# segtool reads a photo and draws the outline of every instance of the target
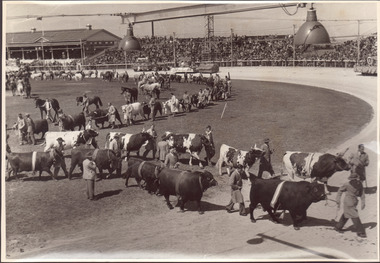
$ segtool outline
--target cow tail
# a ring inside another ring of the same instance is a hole
[[[103,106],[102,102],[99,96],[99,102],[100,106]]]

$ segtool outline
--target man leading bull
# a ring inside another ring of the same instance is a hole
[[[64,172],[66,177],[68,177],[68,173],[66,167],[66,165],[64,159],[64,146],[63,144],[64,140],[60,137],[58,138],[57,139],[58,144],[57,146],[53,146],[52,150],[50,152],[53,159],[54,169],[54,175],[57,175],[59,171],[60,166]],[[62,160],[61,162],[57,162],[57,157]]]
[[[263,154],[261,158],[260,157],[260,162],[258,174],[258,178],[262,178],[262,175],[264,171],[265,171],[269,172],[272,177],[274,175],[274,171],[271,162],[271,156],[275,150],[270,148],[269,143],[270,142],[269,138],[264,139],[264,143],[261,147],[262,151],[263,149]]]

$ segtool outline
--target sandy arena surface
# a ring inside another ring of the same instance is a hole
[[[177,212],[177,208],[164,213],[154,214],[155,207],[150,215],[143,211],[144,221],[134,220],[130,222],[115,222],[110,218],[96,231],[86,228],[76,234],[68,235],[66,239],[53,239],[42,248],[16,255],[11,259],[40,261],[83,259],[103,261],[107,259],[127,261],[146,260],[159,260],[174,261],[185,260],[218,261],[293,260],[333,260],[338,259],[375,261],[379,260],[378,195],[377,187],[379,182],[378,171],[378,149],[377,78],[358,75],[351,69],[313,68],[247,67],[235,67],[233,68],[221,68],[219,74],[223,77],[229,72],[232,79],[260,80],[309,85],[344,92],[355,96],[367,102],[373,107],[374,115],[371,121],[357,135],[340,145],[333,145],[325,151],[332,153],[350,147],[349,152],[355,152],[358,144],[363,143],[370,158],[370,164],[367,168],[368,187],[376,190],[374,194],[368,194],[366,200],[367,208],[359,213],[367,232],[368,239],[357,239],[354,230],[340,234],[331,229],[331,221],[336,214],[336,207],[323,201],[312,205],[308,211],[308,216],[314,219],[312,224],[295,231],[292,225],[274,224],[269,220],[259,220],[254,226],[247,217],[240,217],[236,214],[230,216],[222,209],[211,210],[201,217],[195,212],[182,214]],[[204,200],[211,204],[228,202],[229,193],[225,192],[222,196],[206,196]],[[348,173],[336,173],[329,181],[329,185],[339,187]],[[248,208],[249,182],[244,182],[243,193]],[[255,211],[256,218],[267,217],[260,209]],[[158,222],[167,222],[167,228],[154,227]],[[328,198],[335,199],[335,192]],[[129,71],[130,77],[136,73]],[[350,220],[345,227],[352,225]],[[84,254],[83,251],[92,251]]]

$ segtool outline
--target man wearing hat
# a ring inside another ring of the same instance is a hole
[[[114,128],[115,130],[115,126],[116,116],[115,118],[116,111],[115,107],[111,104],[113,103],[108,103],[108,111],[107,115],[108,117],[108,121],[110,124],[113,130]]]
[[[169,150],[169,145],[167,141],[166,135],[163,135],[162,137],[162,141],[158,142],[157,145],[158,155],[157,159],[163,163],[165,162],[166,156],[168,154]]]
[[[19,135],[19,144],[22,145],[24,144],[25,140],[26,126],[25,121],[21,113],[19,113],[18,116],[17,121],[15,127],[17,127]]]
[[[92,156],[90,155],[85,157],[87,158],[83,161],[83,178],[86,182],[86,189],[87,199],[92,200],[96,200],[95,195],[95,189],[96,169],[96,165],[94,161],[92,160]]]
[[[272,177],[274,174],[273,168],[271,164],[271,154],[273,154],[274,150],[270,149],[269,142],[270,142],[269,138],[264,139],[264,143],[261,147],[262,151],[263,149],[263,154],[261,158],[260,159],[260,163],[259,167],[258,178],[262,178],[262,175],[264,171],[265,171],[269,172]]]
[[[234,170],[229,179],[229,184],[231,187],[231,199],[229,203],[226,207],[226,209],[228,213],[232,213],[233,211],[233,207],[235,203],[239,203],[239,214],[242,216],[246,216],[247,214],[245,210],[244,199],[242,194],[241,191],[243,184],[241,175],[243,171],[243,166],[240,164],[238,164],[237,169]]]
[[[345,197],[343,203],[343,213],[339,221],[334,228],[337,231],[341,233],[344,226],[350,217],[356,229],[357,235],[360,237],[365,238],[366,236],[365,230],[360,220],[357,207],[358,203],[358,197],[362,198],[361,199],[361,209],[363,210],[365,207],[365,195],[364,191],[363,186],[357,173],[353,170],[351,170],[351,173],[348,179],[349,181],[343,184],[339,189],[336,196],[337,208],[338,210],[340,207],[340,203],[343,192],[345,192]]]
[[[353,154],[350,156],[351,172],[357,174],[361,182],[366,181],[366,174],[365,167],[369,165],[369,161],[368,154],[364,151],[364,147],[363,143],[358,145],[358,150],[356,154]]]
[[[109,149],[115,151],[115,153],[118,155],[116,156],[120,156],[121,153],[118,141],[119,141],[119,135],[117,134],[115,134],[113,138],[109,144]]]
[[[30,143],[34,145],[36,144],[34,134],[35,126],[34,121],[30,118],[30,114],[28,113],[25,114],[26,118],[25,121],[27,128],[27,137],[28,143]]]
[[[60,137],[58,138],[57,139],[58,145],[53,146],[51,153],[53,157],[54,161],[53,160],[54,166],[54,175],[57,175],[59,171],[60,166],[61,167],[65,174],[65,176],[69,178],[68,173],[66,167],[64,156],[64,146],[63,144],[64,140]],[[61,162],[57,162],[57,157],[60,158]]]
[[[188,93],[187,92],[186,90],[183,95],[183,101],[186,112],[190,112],[190,97]]]
[[[176,151],[174,146],[170,146],[169,149],[169,153],[166,155],[164,163],[165,166],[172,169],[178,168],[179,164],[178,159],[178,155]]]

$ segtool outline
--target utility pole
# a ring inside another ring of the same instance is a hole
[[[230,55],[231,59],[231,65],[232,67],[233,53],[233,30],[231,27],[231,57]]]
[[[357,64],[359,63],[360,59],[360,20],[356,21],[358,22],[358,29],[357,44]]]
[[[177,63],[176,62],[176,54],[175,39],[175,32],[173,32],[173,56],[174,60],[173,58],[174,63],[174,67],[176,67]]]
[[[297,25],[293,24],[293,67],[295,67],[296,52],[295,45],[295,40],[294,42],[295,38],[295,33],[296,35],[295,30],[295,26]]]

